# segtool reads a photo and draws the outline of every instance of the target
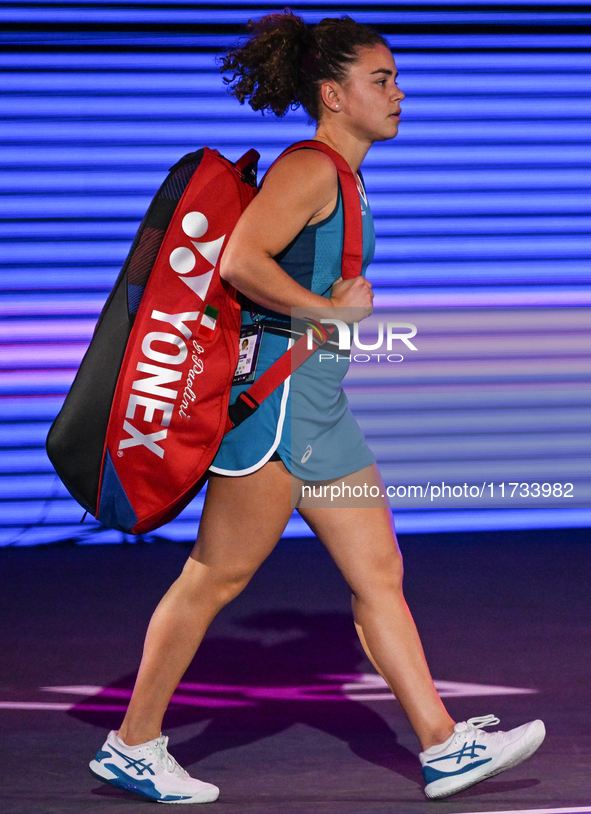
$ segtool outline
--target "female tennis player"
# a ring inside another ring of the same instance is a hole
[[[214,616],[243,589],[279,540],[292,512],[292,481],[377,485],[381,496],[385,491],[374,459],[350,411],[340,385],[347,363],[340,358],[319,374],[311,361],[304,364],[303,404],[307,404],[301,450],[291,449],[289,380],[225,438],[213,463],[196,544],[180,576],[159,604],[149,625],[141,664],[129,708],[119,732],[111,732],[89,767],[102,780],[161,803],[202,803],[217,799],[218,787],[190,777],[170,755],[160,726],[170,700]],[[351,588],[354,622],[363,648],[400,703],[418,737],[427,797],[445,797],[520,763],[537,749],[546,734],[540,720],[507,732],[485,732],[483,728],[500,723],[492,714],[456,723],[447,712],[433,684],[414,622],[403,596],[401,559],[387,499],[380,497],[371,505],[328,508],[300,501],[299,512],[327,548]],[[243,325],[256,334],[266,322],[276,328],[261,331],[256,375],[273,363],[289,346],[290,309],[324,309],[327,318],[341,317],[347,308],[364,318],[372,312],[372,285],[364,276],[342,281],[343,201],[335,166],[329,156],[308,148],[283,156],[268,173],[264,185],[237,224],[222,258],[221,273],[250,303],[243,312]],[[315,139],[337,150],[357,176],[363,227],[363,272],[373,257],[374,233],[359,168],[372,144],[396,137],[404,94],[398,87],[396,65],[386,41],[373,30],[350,19],[325,19],[311,29],[288,10],[250,24],[251,39],[223,59],[222,71],[231,73],[231,90],[241,103],[248,100],[252,108],[280,115],[300,104],[317,124]],[[314,389],[314,398],[305,400],[307,385]],[[233,401],[243,385],[235,385]]]

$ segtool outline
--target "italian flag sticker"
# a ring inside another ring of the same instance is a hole
[[[219,312],[216,308],[210,305],[206,305],[201,321],[196,331],[196,335],[203,338],[211,337],[215,329]]]

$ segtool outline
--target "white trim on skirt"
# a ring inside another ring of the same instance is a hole
[[[278,447],[281,439],[286,412],[287,402],[289,394],[290,384],[291,377],[288,377],[283,384],[283,390],[280,407],[280,413],[277,425],[276,434],[274,441],[271,447],[259,461],[247,468],[240,470],[228,470],[213,466],[210,466],[209,471],[218,474],[234,477],[242,476],[250,474],[256,471],[266,464]],[[294,340],[290,340],[290,346],[293,341]]]

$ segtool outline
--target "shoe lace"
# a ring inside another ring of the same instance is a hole
[[[170,755],[167,749],[168,740],[169,740],[168,736],[161,736],[154,745],[155,758],[161,767],[169,772],[183,775],[184,777],[188,773],[180,766],[172,755]]]
[[[470,730],[475,730],[494,725],[498,725],[500,721],[495,715],[491,714],[483,716],[474,717],[467,720],[467,725]]]

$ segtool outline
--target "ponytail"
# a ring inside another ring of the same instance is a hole
[[[372,29],[349,18],[325,18],[315,26],[309,27],[288,8],[282,13],[270,14],[257,21],[249,21],[247,30],[253,34],[246,43],[222,57],[220,69],[221,73],[233,73],[230,78],[223,78],[230,91],[243,105],[246,99],[254,110],[269,110],[279,117],[283,116],[288,110],[303,106],[311,118],[318,121],[320,113],[319,87],[326,80],[341,81],[346,77],[349,66],[357,57],[358,49],[382,44],[388,47],[386,41]]]

